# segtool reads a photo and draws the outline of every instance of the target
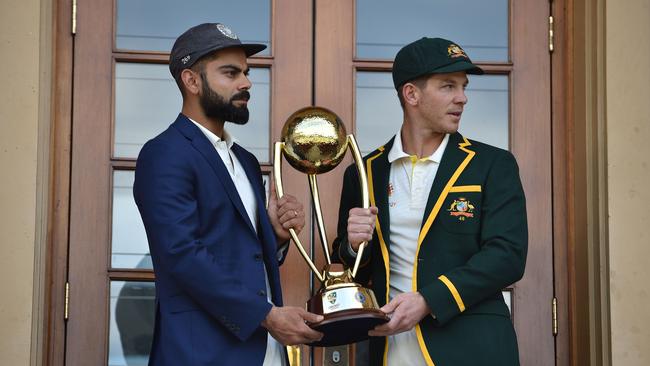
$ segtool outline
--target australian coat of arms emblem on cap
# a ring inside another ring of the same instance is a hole
[[[458,217],[459,221],[464,221],[468,218],[473,218],[474,214],[473,212],[475,208],[469,201],[462,197],[460,197],[456,200],[454,200],[450,207],[447,211],[449,211],[451,216]]]
[[[216,26],[221,33],[227,37],[231,38],[232,39],[238,39],[237,35],[228,27],[225,25],[221,24],[217,24]]]
[[[463,49],[459,46],[455,44],[450,44],[447,50],[448,54],[451,58],[455,58],[460,57],[468,58]]]

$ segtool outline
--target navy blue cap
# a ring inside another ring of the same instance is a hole
[[[261,44],[242,43],[235,33],[231,29],[225,25],[220,23],[203,23],[187,30],[177,38],[172,48],[170,55],[169,67],[173,78],[177,80],[183,70],[189,68],[194,64],[202,57],[217,50],[234,47],[238,47],[243,49],[247,57],[255,54],[265,49],[267,45]]]

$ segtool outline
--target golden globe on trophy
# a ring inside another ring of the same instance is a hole
[[[323,270],[319,270],[306,252],[294,230],[290,229],[291,236],[301,255],[321,284],[320,288],[307,303],[307,311],[325,316],[321,322],[310,324],[312,328],[323,333],[324,337],[320,341],[312,343],[313,346],[333,346],[352,343],[368,338],[367,331],[389,320],[388,316],[380,310],[373,291],[354,282],[366,242],[360,245],[354,265],[352,269],[331,262],[328,243],[323,222],[317,183],[317,175],[333,170],[342,160],[349,146],[352,152],[362,188],[362,201],[364,209],[369,207],[369,197],[366,173],[358,146],[352,134],[346,134],[344,125],[336,114],[324,108],[318,107],[307,107],[294,112],[284,124],[281,135],[282,142],[275,142],[274,157],[274,178],[278,199],[284,195],[281,172],[283,155],[291,166],[308,176],[319,234],[327,263]]]

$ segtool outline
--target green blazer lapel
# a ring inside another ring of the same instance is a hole
[[[442,205],[448,194],[450,189],[475,155],[475,152],[471,150],[471,143],[459,133],[457,132],[450,136],[430,192],[423,219],[422,226],[418,240],[418,251],[421,244],[426,236]]]
[[[388,189],[390,170],[390,164],[387,157],[393,142],[394,137],[385,145],[381,147],[374,153],[368,156],[365,167],[368,175],[369,189],[371,204],[378,208],[378,221],[377,230],[381,240],[383,239],[387,247],[389,242],[390,222],[388,200]]]
[[[389,267],[389,255],[388,246],[390,242],[390,222],[388,200],[388,189],[390,170],[390,164],[387,157],[392,145],[394,138],[385,145],[381,147],[375,152],[368,156],[366,163],[366,170],[368,177],[370,198],[371,204],[378,208],[378,214],[375,229],[379,243],[379,249],[383,260],[385,280],[386,285],[384,294],[385,298],[384,303],[388,303],[389,299],[389,285],[390,281],[389,276],[390,272]],[[376,296],[382,296],[378,292]]]

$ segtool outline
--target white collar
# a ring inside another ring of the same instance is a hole
[[[221,141],[225,142],[229,150],[237,140],[235,137],[228,133],[224,127],[223,134],[223,139],[222,139],[211,131],[203,126],[199,123],[188,117],[188,119],[196,125],[204,134],[212,144],[216,146]]]
[[[395,136],[393,144],[387,158],[388,158],[389,163],[393,163],[396,160],[407,157],[408,158],[412,158],[412,156],[403,151],[403,146],[401,140],[401,128]],[[430,160],[437,163],[440,163],[445,149],[448,143],[449,138],[450,134],[446,134],[439,146],[433,154],[427,157],[420,158],[419,160]]]

